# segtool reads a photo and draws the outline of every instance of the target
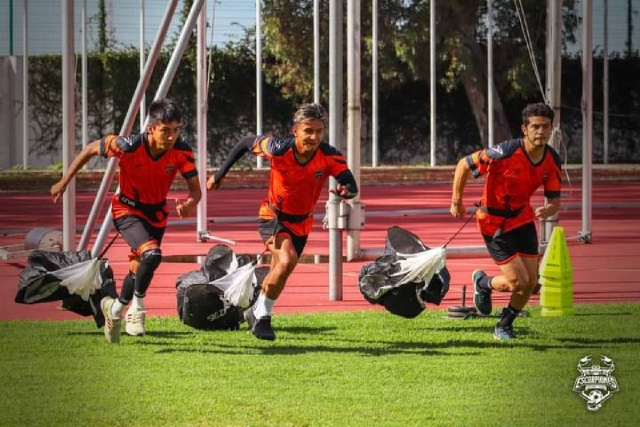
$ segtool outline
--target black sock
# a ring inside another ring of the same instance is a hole
[[[491,285],[491,281],[492,277],[484,275],[479,281],[479,286],[481,289],[485,289],[491,291],[492,289]]]
[[[498,326],[501,327],[511,326],[513,322],[518,315],[520,311],[514,308],[510,305],[504,309],[500,321],[498,322]]]
[[[136,277],[134,273],[130,272],[123,281],[120,295],[118,299],[123,305],[127,305],[133,297],[134,293],[134,288]]]

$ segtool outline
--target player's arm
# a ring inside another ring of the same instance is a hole
[[[202,193],[200,183],[197,175],[186,180],[189,192],[188,196],[186,200],[182,200],[176,199],[176,210],[179,216],[183,218],[191,216],[195,208],[201,199]]]
[[[470,160],[468,155],[459,160],[456,167],[452,187],[452,192],[450,212],[455,218],[460,218],[464,216],[466,210],[463,201],[463,193],[470,174],[471,169],[469,164]]]
[[[246,153],[251,151],[257,136],[253,135],[244,138],[235,146],[219,170],[207,180],[207,190],[219,188],[224,178],[228,172],[239,159]]]
[[[100,140],[95,140],[87,145],[81,152],[72,162],[66,172],[59,181],[52,186],[50,190],[54,204],[61,197],[70,181],[85,164],[93,157],[101,154]]]
[[[559,211],[560,207],[560,197],[555,197],[557,198],[547,199],[545,205],[541,207],[536,208],[535,213],[536,217],[542,220],[554,215]]]
[[[337,184],[334,192],[342,198],[345,199],[351,199],[355,197],[358,193],[358,187],[355,178],[349,168],[341,173],[336,177]]]

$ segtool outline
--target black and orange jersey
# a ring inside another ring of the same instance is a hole
[[[300,216],[308,216],[302,222],[293,222],[280,218],[293,233],[303,236],[310,234],[313,222],[313,210],[328,177],[332,176],[338,178],[343,174],[351,175],[344,157],[337,149],[324,142],[320,144],[313,156],[308,162],[301,164],[295,156],[295,139],[291,137],[283,138],[262,135],[256,137],[251,150],[255,155],[264,157],[270,160],[271,167],[268,197],[261,204],[259,211],[259,218],[273,218],[276,214],[273,209],[280,211],[285,215]]]
[[[149,221],[154,227],[163,227],[167,225],[168,208],[166,200],[172,183],[178,171],[187,180],[198,175],[194,155],[190,146],[184,139],[180,138],[171,149],[156,158],[152,157],[149,151],[146,132],[130,138],[116,135],[107,135],[100,140],[100,150],[103,157],[115,157],[119,159],[119,194],[114,195],[112,202],[112,211],[114,219],[130,214],[136,215]]]
[[[530,222],[534,221],[535,217],[530,201],[531,197],[539,187],[543,186],[545,197],[552,199],[560,197],[561,191],[561,159],[557,152],[550,146],[545,146],[544,153],[541,159],[535,165],[525,152],[523,139],[516,139],[504,142],[494,147],[477,151],[466,157],[467,163],[474,178],[486,175],[484,189],[480,207],[476,213],[479,228],[482,234],[492,236],[499,229],[506,232]]]

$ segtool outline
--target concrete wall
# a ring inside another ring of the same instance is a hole
[[[23,61],[22,56],[5,56],[0,58],[0,171],[17,166],[22,167],[24,163],[23,116]],[[61,157],[57,155],[38,156],[34,154],[29,154],[27,160],[27,167],[44,168],[58,161]],[[34,124],[30,124],[29,134],[28,148],[34,140],[35,134],[31,128]]]

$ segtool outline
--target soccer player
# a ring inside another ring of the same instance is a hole
[[[186,200],[175,199],[176,211],[181,218],[190,216],[201,198],[201,191],[193,152],[187,141],[180,137],[181,115],[176,104],[172,100],[164,99],[152,102],[148,109],[148,124],[145,132],[130,138],[116,135],[108,135],[87,145],[71,164],[62,178],[50,188],[54,204],[60,198],[73,176],[94,156],[115,157],[119,158],[119,192],[114,195],[111,208],[115,227],[130,247],[128,275],[124,278],[120,295],[116,298],[108,296],[101,299],[101,309],[105,317],[105,338],[112,343],[120,342],[122,311],[131,302],[126,314],[126,331],[129,335],[144,336],[146,310],[144,298],[155,271],[161,263],[162,255],[160,247],[167,223],[168,212],[167,195],[178,171],[187,182],[189,194]]]
[[[474,289],[474,305],[481,314],[488,315],[492,312],[491,292],[511,292],[510,304],[503,310],[502,315],[494,330],[494,338],[504,341],[516,338],[511,325],[529,299],[538,279],[537,271],[539,252],[535,218],[544,219],[553,215],[559,210],[561,187],[561,159],[557,152],[547,144],[552,131],[554,114],[552,109],[544,103],[526,105],[522,112],[522,138],[506,141],[494,147],[475,152],[458,161],[454,176],[450,213],[458,219],[465,215],[463,192],[470,173],[475,178],[485,175],[483,195],[476,213],[478,226],[490,255],[501,271],[500,275],[489,277],[481,270],[473,271],[472,278]],[[533,210],[530,198],[541,185],[548,203]]]
[[[291,135],[285,138],[263,135],[245,137],[235,146],[222,166],[207,182],[207,189],[218,189],[230,168],[247,152],[270,159],[271,169],[268,196],[260,205],[258,215],[258,227],[262,240],[271,253],[270,271],[264,279],[261,292],[253,308],[246,311],[245,316],[253,334],[259,339],[274,340],[276,336],[271,325],[272,308],[285,286],[287,280],[293,271],[304,248],[313,223],[313,209],[327,178],[333,175],[338,183],[331,191],[346,200],[357,195],[358,189],[354,176],[347,166],[344,156],[337,150],[323,141],[326,117],[325,109],[317,103],[302,104],[294,115]]]

